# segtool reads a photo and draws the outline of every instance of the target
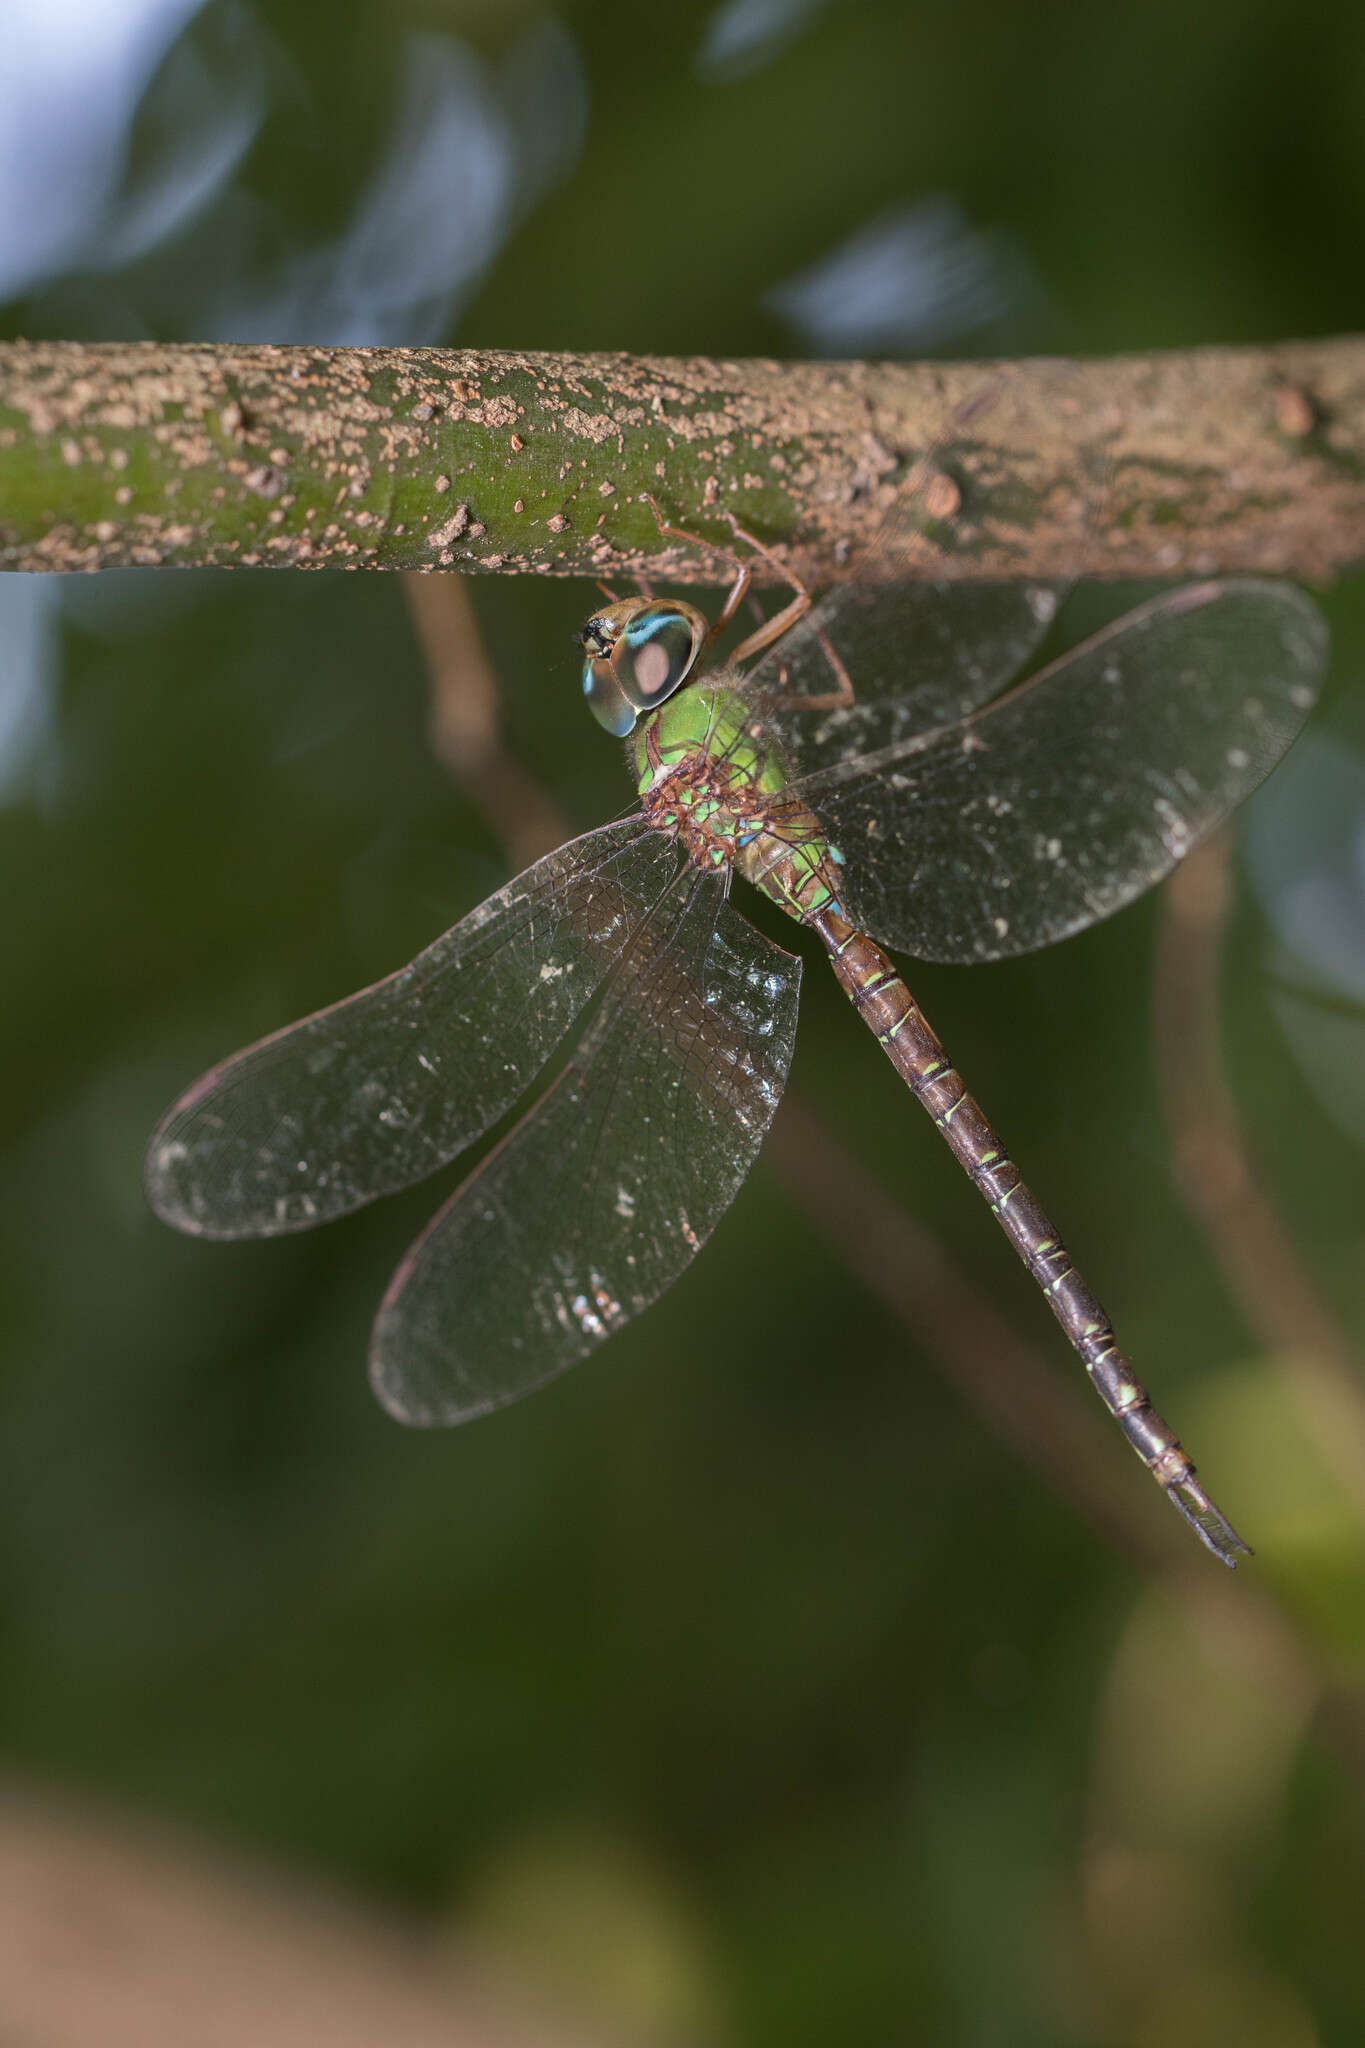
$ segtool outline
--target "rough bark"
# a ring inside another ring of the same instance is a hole
[[[887,507],[925,449],[940,440],[932,523],[883,537],[869,568],[877,575],[1177,575],[1260,569],[1321,581],[1365,558],[1365,339],[1347,339],[1082,361],[1042,358],[1011,364],[797,364],[430,350],[16,343],[0,346],[0,567],[47,570],[186,565],[446,569],[723,581],[728,569],[712,554],[665,546],[641,492],[655,492],[667,516],[722,544],[730,511],[817,583],[862,570]]]

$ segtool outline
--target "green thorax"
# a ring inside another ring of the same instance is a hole
[[[629,745],[645,814],[654,828],[677,838],[698,867],[733,867],[799,921],[811,922],[839,904],[838,869],[843,862],[815,815],[790,791],[787,771],[779,750],[769,737],[756,738],[745,722],[751,711],[741,693],[714,679],[683,688],[638,725]]]
[[[761,747],[745,729],[745,701],[742,693],[713,678],[681,689],[640,722],[629,741],[639,790],[643,798],[656,778],[656,763],[673,769],[698,756],[724,757],[737,781],[764,795],[779,795],[786,783],[785,769],[770,743]]]

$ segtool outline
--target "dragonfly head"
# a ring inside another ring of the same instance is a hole
[[[674,694],[690,674],[707,636],[707,621],[699,610],[681,601],[636,597],[616,601],[591,616],[579,636],[585,652],[583,687],[590,709],[606,730],[621,738],[630,733],[640,716],[656,708]]]

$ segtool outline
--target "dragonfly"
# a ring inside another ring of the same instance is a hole
[[[794,1046],[802,961],[758,930],[731,898],[736,875],[813,934],[856,1011],[981,1195],[1043,1295],[1123,1435],[1209,1550],[1230,1567],[1247,1551],[1117,1344],[1110,1320],[888,956],[972,965],[1022,954],[1091,927],[1146,891],[1260,782],[1294,739],[1315,698],[1327,651],[1321,614],[1300,590],[1260,577],[1200,582],[1159,594],[1009,688],[1038,653],[1065,586],[1016,577],[843,580],[818,600],[767,545],[736,523],[726,547],[672,526],[647,496],[662,539],[725,556],[731,581],[715,620],[682,598],[611,594],[582,629],[583,689],[591,714],[624,745],[638,801],[630,813],[572,840],[515,877],[394,974],[271,1035],[208,1071],[172,1105],[151,1139],[144,1178],[153,1209],[175,1228],[208,1239],[266,1238],[322,1224],[446,1167],[512,1110],[549,1067],[549,1083],[436,1212],[392,1276],[372,1330],[369,1371],[378,1399],[403,1422],[453,1425],[508,1403],[596,1350],[684,1274],[750,1172],[783,1090]],[[913,539],[943,553],[989,528],[976,425],[967,414],[894,487],[878,547]],[[791,594],[725,654],[757,565]]]

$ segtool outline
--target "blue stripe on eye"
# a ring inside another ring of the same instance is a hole
[[[652,617],[648,613],[628,623],[624,635],[629,645],[637,647],[648,642],[675,620],[676,615],[655,613]]]

